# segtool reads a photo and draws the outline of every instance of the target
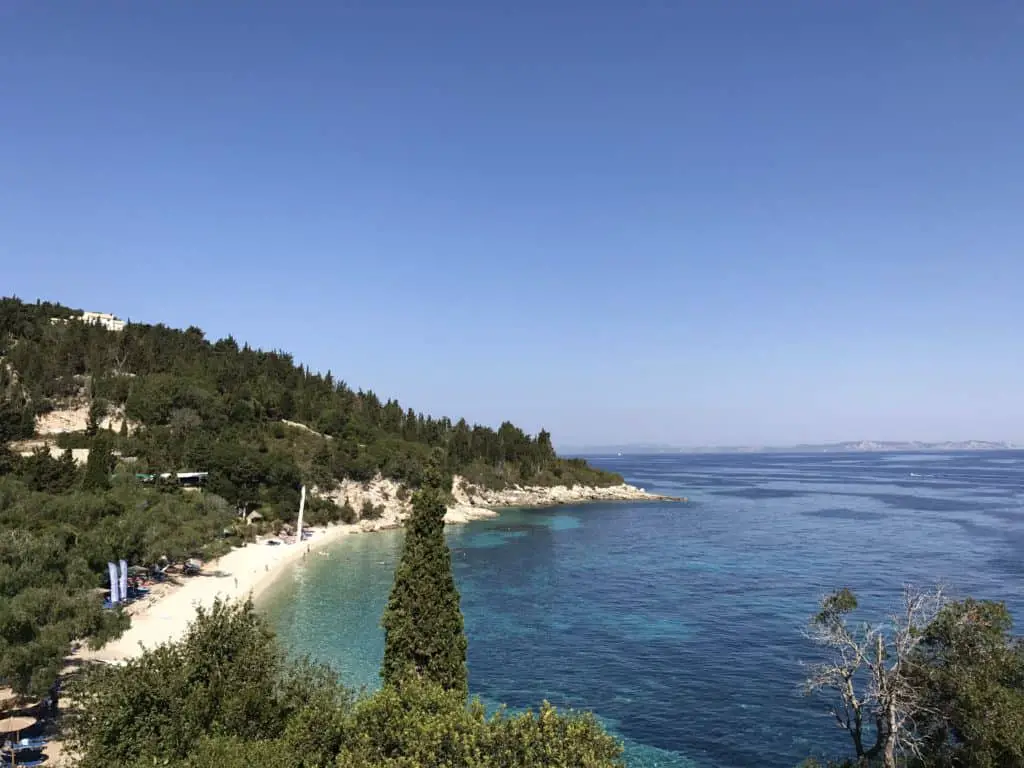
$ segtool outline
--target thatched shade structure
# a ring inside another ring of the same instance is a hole
[[[37,718],[28,716],[13,716],[0,718],[0,734],[6,734],[17,733],[36,725],[38,721]]]

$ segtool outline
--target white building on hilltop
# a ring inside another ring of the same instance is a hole
[[[121,331],[126,327],[126,322],[109,313],[102,313],[98,312],[84,311],[81,317],[81,321],[89,324],[100,325],[111,331]]]

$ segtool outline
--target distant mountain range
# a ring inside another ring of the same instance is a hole
[[[914,441],[857,441],[815,444],[802,444],[787,446],[710,446],[686,447],[661,444],[636,444],[585,446],[572,446],[560,449],[562,453],[582,455],[682,453],[824,453],[875,452],[929,452],[1018,450],[1024,448],[1009,442],[970,440],[964,441],[930,442]]]

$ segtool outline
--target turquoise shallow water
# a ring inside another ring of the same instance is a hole
[[[524,708],[546,698],[559,705],[591,709],[626,740],[631,767],[791,766],[807,755],[847,748],[818,701],[800,694],[801,662],[815,656],[799,632],[822,592],[847,584],[858,592],[867,608],[879,614],[897,600],[903,583],[947,583],[962,594],[1006,600],[1017,615],[1024,617],[1024,454],[662,456],[597,459],[648,489],[689,496],[692,504],[602,504],[541,510],[508,510],[496,519],[448,529],[466,620],[472,690],[489,702]],[[401,544],[400,531],[346,538],[325,556],[310,556],[260,600],[288,647],[332,663],[350,685],[376,687],[383,639],[379,624]]]

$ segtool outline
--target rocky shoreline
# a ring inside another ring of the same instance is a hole
[[[500,490],[479,489],[467,484],[463,478],[456,478],[452,495],[459,501],[473,507],[499,508],[504,507],[542,507],[605,501],[685,501],[685,499],[650,493],[644,489],[624,483],[618,485],[601,487],[597,486],[516,486]]]
[[[454,501],[448,508],[445,519],[448,524],[458,524],[497,516],[499,508],[522,507],[545,507],[607,501],[662,501],[685,502],[686,499],[649,493],[645,490],[625,483],[608,487],[586,486],[515,486],[500,490],[483,489],[468,483],[464,477],[456,476],[453,481],[452,496]],[[372,531],[400,527],[411,511],[411,502],[407,490],[398,482],[378,476],[370,482],[344,481],[332,491],[318,493],[338,505],[349,504],[359,513],[368,502],[381,512],[376,519],[362,519],[355,524],[362,531]]]

